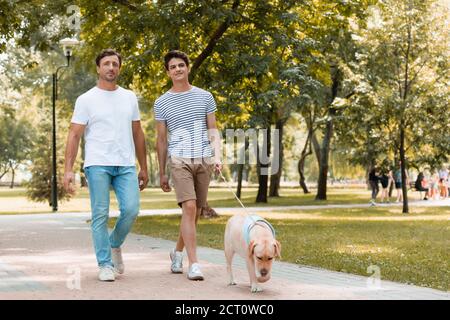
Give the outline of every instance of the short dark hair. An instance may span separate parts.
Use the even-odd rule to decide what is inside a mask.
[[[95,60],[97,66],[100,66],[100,63],[101,59],[107,56],[112,56],[114,55],[118,57],[119,61],[119,66],[121,66],[122,62],[122,58],[120,54],[114,50],[112,49],[104,49],[103,51],[98,54]]]
[[[186,66],[189,66],[189,59],[186,53],[183,52],[178,50],[170,50],[164,57],[164,63],[166,70],[170,70],[168,68],[169,61],[173,58],[179,58],[183,60],[186,64]]]

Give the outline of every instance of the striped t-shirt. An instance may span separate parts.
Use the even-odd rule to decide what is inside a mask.
[[[154,106],[155,120],[165,122],[169,133],[168,151],[170,156],[189,158],[204,158],[213,156],[207,133],[206,115],[215,112],[217,109],[215,101],[211,93],[197,87],[193,86],[190,90],[178,93],[173,93],[168,91],[156,100]]]

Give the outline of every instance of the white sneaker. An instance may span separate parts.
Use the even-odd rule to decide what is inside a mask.
[[[191,267],[190,266],[188,274],[187,276],[189,280],[204,280],[204,277],[201,271],[200,266],[198,263],[193,263]]]
[[[124,265],[122,257],[121,248],[111,248],[111,256],[114,267],[114,271],[118,273],[119,274],[123,274],[124,272]]]
[[[114,270],[113,272],[113,267],[109,266],[104,266],[106,267],[100,267],[98,277],[100,281],[115,281]]]
[[[172,249],[170,252],[170,258],[172,262],[171,265],[171,269],[172,273],[183,273],[183,267],[182,263],[183,257],[183,252],[177,251],[174,250],[176,249]]]

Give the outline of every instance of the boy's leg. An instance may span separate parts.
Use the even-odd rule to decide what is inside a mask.
[[[182,240],[186,250],[189,261],[189,266],[197,262],[196,245],[196,221],[195,223],[197,213],[196,200],[188,200],[182,203],[182,217],[180,227],[180,232],[182,236]]]
[[[109,215],[109,205],[110,201],[109,190],[111,183],[111,176],[110,171],[111,167],[101,166],[93,166],[85,168],[85,171],[88,182],[89,191],[91,203],[92,217],[91,227],[95,252],[98,264],[100,267],[107,266],[112,266],[110,243],[108,235],[107,223]]]
[[[185,245],[188,256],[190,266],[193,263],[197,262],[196,247],[196,227],[202,208],[207,204],[207,196],[211,173],[212,171],[212,166],[204,163],[201,164],[196,164],[191,168],[193,172],[192,176],[195,190],[196,200],[190,200],[183,202],[182,206],[183,210],[183,214],[179,238],[177,244],[176,251],[182,251]]]
[[[171,172],[171,176],[174,186],[176,194],[177,202],[182,209],[182,216],[177,244],[175,250],[181,253],[185,247],[188,254],[189,259],[191,263],[196,261],[196,255],[192,253],[192,235],[194,231],[194,241],[195,239],[196,214],[197,210],[195,205],[196,197],[194,185],[194,165],[192,164],[190,159],[186,160],[181,158],[171,157],[169,160],[169,164]]]
[[[183,251],[185,246],[182,235],[181,231],[181,227],[180,230],[177,241],[175,249],[176,251],[181,252]],[[201,212],[201,208],[197,208],[197,212],[195,220],[195,225],[197,225],[199,216],[200,216]]]
[[[112,184],[119,204],[120,214],[117,220],[114,228],[109,238],[110,242],[112,248],[119,248],[123,243],[126,237],[130,231],[135,220],[139,212],[139,191],[138,180],[135,166],[129,167],[116,167],[117,173],[112,180]]]

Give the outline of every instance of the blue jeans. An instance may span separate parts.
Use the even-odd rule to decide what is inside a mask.
[[[122,245],[134,222],[139,212],[139,193],[138,180],[135,166],[90,166],[85,168],[86,177],[88,182],[91,203],[92,217],[91,225],[94,247],[98,264],[100,267],[105,266],[113,266],[111,259],[111,248],[118,248]],[[120,214],[113,230],[109,236],[107,224],[109,216],[110,194],[110,187],[113,187],[119,204]]]

